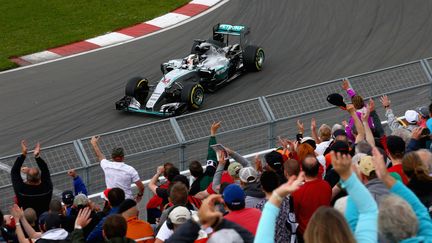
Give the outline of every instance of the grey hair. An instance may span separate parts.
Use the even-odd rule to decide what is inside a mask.
[[[430,150],[426,149],[420,149],[416,151],[419,156],[422,160],[422,162],[427,170],[428,168],[428,173],[432,173],[432,154]]]
[[[404,128],[398,128],[394,130],[391,135],[394,135],[402,138],[402,139],[405,143],[407,146],[411,138],[411,132],[408,130]]]
[[[356,154],[359,153],[370,154],[372,150],[372,146],[365,140],[363,140],[358,143],[357,144],[355,148],[355,152]]]
[[[339,124],[337,124],[337,123],[333,125],[331,132],[332,134],[337,130],[341,129],[345,130],[345,127],[343,125]]]
[[[380,200],[379,211],[378,224],[379,232],[380,236],[384,238],[390,242],[399,242],[405,239],[410,238],[416,235],[418,230],[419,224],[416,216],[410,205],[403,199],[397,196],[393,195],[389,195],[384,197]]]

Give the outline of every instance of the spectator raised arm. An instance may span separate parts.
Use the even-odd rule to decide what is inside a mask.
[[[367,105],[366,110],[366,112],[362,114],[362,121],[365,132],[366,137],[366,141],[372,146],[375,146],[375,140],[371,129],[368,124],[368,122],[371,110],[370,107],[370,105]],[[372,100],[373,99],[369,100],[372,101]]]
[[[75,195],[77,195],[80,193],[84,194],[87,196],[88,194],[87,189],[85,184],[79,175],[77,175],[76,171],[73,169],[72,169],[67,172],[68,176],[69,176],[73,178],[74,190]]]
[[[151,179],[148,185],[149,188],[152,193],[153,191],[153,194],[157,194],[156,189],[158,188],[157,183],[159,178],[164,172],[164,166],[158,166],[156,172],[156,173]]]
[[[99,162],[106,158],[102,152],[101,151],[100,147],[98,143],[100,138],[99,136],[94,136],[92,137],[91,138],[91,142],[90,140],[93,149]]]
[[[354,125],[357,131],[357,135],[355,139],[355,143],[357,143],[365,139],[365,131],[362,123],[356,113],[356,111],[354,105],[350,104],[347,105],[347,110],[354,122]]]

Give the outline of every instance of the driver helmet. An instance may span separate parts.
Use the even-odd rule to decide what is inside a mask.
[[[210,50],[212,46],[210,43],[204,42],[200,44],[197,49],[199,50],[197,51],[201,54],[203,54]]]
[[[189,68],[191,68],[198,64],[198,58],[199,60],[198,55],[194,54],[192,54],[188,56],[186,60],[186,63]]]

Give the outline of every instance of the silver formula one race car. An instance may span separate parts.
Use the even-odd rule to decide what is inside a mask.
[[[243,73],[248,72],[261,71],[265,57],[264,50],[260,47],[254,45],[250,45],[247,36],[250,31],[248,27],[244,26],[236,26],[225,24],[218,24],[213,27],[213,34],[212,39],[206,40],[194,40],[190,55],[182,59],[174,59],[160,65],[163,76],[155,87],[150,87],[148,79],[141,77],[134,77],[127,82],[125,92],[125,96],[120,100],[116,102],[116,109],[130,112],[134,112],[162,116],[173,116],[181,114],[188,110],[196,110],[203,104],[205,92],[214,92],[220,87],[230,82]],[[230,44],[231,39],[239,40]]]

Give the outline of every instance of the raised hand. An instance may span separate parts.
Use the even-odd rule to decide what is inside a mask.
[[[85,207],[85,208],[80,210],[77,217],[75,221],[75,228],[78,226],[82,228],[86,227],[91,221],[92,220],[90,217],[91,213],[91,209],[89,207]]]
[[[313,118],[311,120],[311,129],[312,131],[316,129],[317,125],[316,124],[316,120],[317,119]]]
[[[224,151],[219,151],[218,156],[218,161],[219,165],[221,165],[225,166],[226,162],[225,153]]]
[[[24,213],[22,208],[21,208],[16,204],[15,204],[11,207],[10,211],[11,215],[19,221],[20,219],[24,217]]]
[[[21,143],[21,149],[22,155],[26,156],[28,151],[27,144],[26,140],[22,140]]]
[[[160,175],[164,173],[165,171],[165,170],[164,166],[158,166],[157,169],[156,173]]]
[[[33,152],[35,157],[39,157],[40,156],[40,152],[41,148],[40,143],[38,142],[35,147]]]
[[[387,95],[382,95],[384,96],[380,97],[380,101],[382,104],[384,108],[388,108],[390,106],[391,102]]]
[[[216,208],[216,204],[219,203],[223,203],[223,200],[221,195],[217,194],[214,194],[209,196],[203,201],[199,210],[198,213],[199,218],[202,225],[207,228],[207,227],[211,227],[215,228],[219,222],[223,219],[223,214],[219,211]]]
[[[220,127],[221,123],[221,121],[217,122],[213,122],[210,129],[211,135],[211,136],[215,136],[217,132],[217,131]]]
[[[292,193],[298,189],[304,183],[305,179],[305,177],[304,172],[300,172],[298,176],[291,176],[287,182],[281,185],[276,189],[275,190],[276,194],[282,196],[280,197],[285,197],[289,194]]]
[[[369,103],[366,107],[366,111],[364,114],[363,112],[361,117],[363,122],[368,122],[368,120],[370,115],[371,109],[370,111],[370,106]]]
[[[373,99],[371,97],[369,100],[369,104],[368,102],[370,112],[374,111],[375,109],[375,103]]]
[[[347,79],[343,79],[342,84],[342,89],[344,90],[348,90],[350,86],[348,80]]]
[[[331,158],[333,167],[336,172],[340,175],[341,179],[346,180],[351,176],[352,172],[352,161],[351,156],[339,153],[335,153],[333,150],[331,153]]]
[[[259,155],[257,153],[254,159],[255,159],[255,168],[258,172],[262,172],[263,170],[262,165],[262,161]]]
[[[375,168],[375,172],[378,178],[390,189],[396,182],[396,180],[391,176],[387,170],[383,155],[382,155],[376,147],[373,147],[372,152],[372,164],[373,162]]]
[[[346,109],[346,110],[351,114],[356,112],[356,110],[353,104],[347,104]]]
[[[92,136],[91,139],[90,143],[91,141],[91,144],[97,144],[100,138],[100,136]]]
[[[297,120],[297,128],[299,133],[302,134],[304,133],[304,124],[299,120]]]

